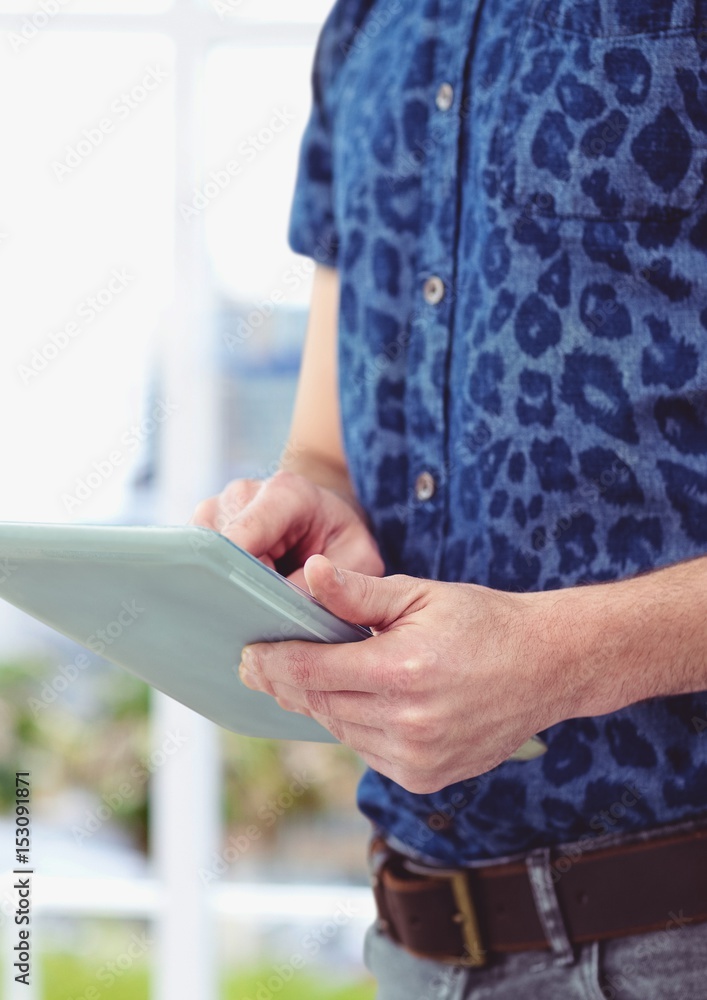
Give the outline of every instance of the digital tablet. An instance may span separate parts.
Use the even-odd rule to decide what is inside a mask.
[[[247,736],[336,743],[335,738],[312,718],[281,709],[271,696],[245,688],[235,671],[244,645],[260,641],[300,640],[331,643],[359,642],[373,635],[367,628],[338,618],[294,584],[218,533],[198,526],[144,527],[0,523],[0,597],[223,727]],[[530,741],[514,758],[528,759],[543,751],[542,743]]]
[[[372,635],[368,630],[341,620],[322,607],[311,596],[218,533],[202,527],[123,527],[23,524],[0,524],[0,597],[229,730],[251,736],[335,742],[334,738],[313,719],[281,709],[272,697],[245,688],[235,672],[243,646],[251,642],[299,639],[321,642],[354,642]]]

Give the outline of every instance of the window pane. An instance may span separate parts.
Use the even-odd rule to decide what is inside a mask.
[[[172,6],[174,0],[0,0],[0,13],[16,13],[28,15],[30,26],[27,31],[31,33],[32,28],[41,30],[50,24],[54,18],[65,12],[77,14],[93,13],[100,14],[106,13],[147,14],[164,11]]]
[[[0,301],[0,330],[11,331],[0,347],[0,414],[4,427],[14,429],[0,438],[0,465],[3,470],[0,519],[68,521],[114,516],[139,450],[132,429],[139,426],[144,376],[152,337],[171,295],[173,258],[173,45],[157,34],[48,32],[20,57],[0,60],[0,91],[13,97],[0,105],[0,128],[8,153],[0,162],[0,186],[7,193],[0,215],[0,263],[4,289]]]
[[[278,296],[282,304],[304,304],[308,299],[309,282],[292,276],[290,269],[302,263],[287,247],[287,229],[301,137],[310,109],[310,71],[313,54],[310,46],[280,46],[256,47],[220,46],[208,58],[205,77],[205,177],[226,170],[229,163],[238,165],[238,172],[216,196],[202,201],[208,245],[221,286],[233,299],[255,303]],[[195,205],[193,192],[183,201]]]
[[[333,5],[333,0],[195,0],[201,6],[209,6],[222,18],[232,17],[255,21],[271,21],[321,23]]]

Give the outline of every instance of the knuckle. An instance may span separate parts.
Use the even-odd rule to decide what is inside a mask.
[[[261,481],[249,478],[243,478],[230,481],[225,488],[223,495],[229,500],[237,501],[241,496],[249,496],[260,488]]]
[[[409,792],[413,794],[426,795],[432,794],[441,790],[444,786],[444,780],[434,771],[406,766],[401,769],[400,774],[396,781]]]
[[[220,508],[219,515],[225,525],[230,523],[242,514],[259,490],[262,484],[259,480],[243,479],[245,480],[235,480],[228,484],[220,496]]]
[[[345,733],[343,724],[338,720],[331,718],[326,718],[326,726],[334,737],[341,742],[345,742]]]
[[[374,585],[372,578],[367,575],[362,575],[360,578],[360,596],[359,594],[360,603],[367,606],[372,601],[374,597],[373,589]]]
[[[327,716],[330,714],[330,698],[328,694],[319,690],[310,690],[306,692],[305,701],[306,707],[316,714]]]
[[[409,707],[399,711],[397,719],[397,728],[405,739],[414,742],[434,742],[439,740],[443,734],[442,720],[428,710],[418,707]]]
[[[306,648],[298,647],[291,651],[289,661],[289,672],[292,682],[295,686],[311,690],[315,676],[315,671],[313,658],[310,652]]]
[[[392,694],[397,697],[408,694],[421,693],[426,690],[431,674],[432,669],[436,663],[436,654],[430,650],[423,650],[407,656],[398,663],[392,674]]]
[[[257,521],[257,516],[249,507],[248,503],[234,504],[222,505],[218,518],[219,524],[219,528],[224,534],[231,527],[247,530],[251,528]]]
[[[207,527],[211,525],[213,519],[214,497],[200,501],[195,508],[191,519],[194,524]]]
[[[277,486],[282,489],[289,492],[301,491],[306,484],[306,480],[298,474],[288,470],[280,469],[275,474],[269,482],[274,486]]]

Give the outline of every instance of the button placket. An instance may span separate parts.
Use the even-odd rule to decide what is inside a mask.
[[[430,365],[439,363],[441,352],[449,349],[454,302],[453,285],[456,230],[449,216],[449,202],[456,197],[459,170],[458,147],[461,119],[451,111],[458,102],[467,55],[459,36],[470,39],[477,4],[461,5],[458,0],[442,0],[442,22],[446,25],[438,37],[434,72],[429,81],[431,89],[430,103],[434,110],[435,132],[423,165],[422,182],[422,203],[426,224],[420,235],[421,256],[418,265],[418,292],[422,307],[415,333],[410,343],[406,395],[412,406],[425,408],[424,419],[431,430],[422,438],[409,438],[409,497],[415,498],[408,516],[407,534],[410,553],[424,558],[425,572],[433,576],[438,572],[443,552],[444,506],[443,484],[438,475],[439,461],[447,446],[446,436],[444,391],[432,385]]]

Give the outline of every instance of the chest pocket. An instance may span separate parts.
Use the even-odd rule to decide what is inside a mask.
[[[707,0],[534,0],[525,9],[514,48],[512,74],[500,134],[501,183],[506,200],[526,212],[562,218],[621,220],[656,218],[677,223],[704,199],[707,185]]]

